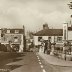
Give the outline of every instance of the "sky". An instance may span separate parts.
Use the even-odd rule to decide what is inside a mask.
[[[29,30],[32,31],[37,31],[41,29],[42,29],[42,25],[45,23],[47,23],[50,28],[62,28],[63,23],[69,22],[71,20],[70,16],[72,11],[70,10],[67,4],[72,0],[0,0],[0,28],[22,28],[23,24],[24,25],[26,30],[29,31]]]

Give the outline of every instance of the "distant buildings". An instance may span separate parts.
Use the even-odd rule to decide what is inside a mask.
[[[21,29],[16,28],[14,29],[4,28],[0,29],[0,40],[1,44],[3,44],[7,45],[9,42],[10,40],[12,45],[13,44],[17,46],[19,50],[19,52],[23,52],[24,50],[25,42],[24,44],[25,40],[25,34],[24,27]]]

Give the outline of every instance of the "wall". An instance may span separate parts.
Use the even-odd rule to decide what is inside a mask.
[[[21,35],[21,42],[19,50],[19,52],[23,52],[24,45],[23,40],[23,35]]]
[[[72,31],[68,31],[68,40],[72,40]]]
[[[68,40],[68,24],[66,23],[64,24],[63,25],[63,40]]]
[[[1,38],[1,43],[8,43],[10,41],[13,43],[19,43],[20,45],[21,41],[21,35],[23,34],[5,34],[4,37]],[[17,42],[16,39],[14,37],[17,37]]]
[[[34,44],[37,45],[41,45],[41,42],[38,41],[38,37],[40,36],[34,36],[33,40],[34,38]],[[50,37],[50,36],[42,36],[43,41],[44,40],[48,40],[48,37]],[[51,41],[52,42],[54,42],[54,36],[51,36]]]
[[[48,40],[48,36],[43,36],[41,37],[45,40]]]
[[[34,40],[34,44],[37,45],[38,45],[38,36],[34,36],[33,38]]]

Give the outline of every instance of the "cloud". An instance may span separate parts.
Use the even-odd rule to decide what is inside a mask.
[[[13,27],[18,27],[22,28],[22,25],[26,25],[25,26],[28,31],[29,29],[32,30],[38,30],[41,26],[42,28],[42,25],[46,22],[48,23],[50,27],[56,27],[54,28],[58,27],[57,28],[61,26],[62,28],[62,23],[68,20],[68,19],[70,15],[67,9],[68,9],[67,4],[68,1],[64,0],[0,0],[0,27],[10,27],[15,28]]]

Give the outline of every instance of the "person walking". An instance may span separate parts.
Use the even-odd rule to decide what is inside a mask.
[[[7,46],[7,50],[8,52],[12,52],[11,41],[9,41],[9,44]]]
[[[44,55],[46,53],[48,45],[48,43],[49,42],[45,41],[44,51]]]
[[[48,45],[47,50],[47,54],[50,54],[51,50],[51,43],[49,39],[48,41]]]

